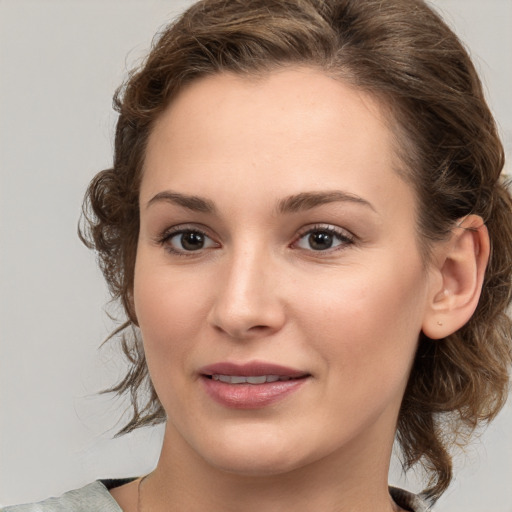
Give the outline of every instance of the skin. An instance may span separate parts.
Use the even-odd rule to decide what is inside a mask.
[[[226,74],[200,79],[183,90],[158,120],[149,139],[140,194],[140,232],[135,271],[134,304],[143,339],[152,381],[168,417],[162,453],[157,468],[143,483],[144,510],[239,510],[242,499],[246,510],[398,511],[387,492],[387,476],[398,413],[421,330],[431,319],[432,299],[442,288],[438,274],[424,265],[418,247],[415,220],[416,200],[412,188],[400,178],[391,135],[376,100],[313,69],[289,68],[254,80]],[[297,368],[310,375],[298,391],[270,406],[254,410],[235,410],[218,404],[206,394],[197,370],[206,365],[222,361],[244,363],[259,360]],[[299,210],[278,208],[291,196],[308,193],[325,196],[319,205],[303,204]],[[136,482],[111,492],[125,510],[136,510]],[[200,197],[216,211],[194,211],[168,193]],[[183,245],[183,229],[204,232],[204,247],[187,251]],[[313,250],[309,234],[321,235],[326,229],[335,230],[332,248]],[[333,201],[332,192],[344,194]]]

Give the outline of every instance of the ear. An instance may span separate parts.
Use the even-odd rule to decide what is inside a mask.
[[[452,334],[468,322],[476,309],[480,296],[486,267],[489,259],[490,245],[488,231],[481,217],[473,215],[462,218],[452,232],[450,239],[446,242],[440,244],[435,248],[430,270],[431,276],[428,302],[422,327],[423,333],[431,339],[440,339]]]

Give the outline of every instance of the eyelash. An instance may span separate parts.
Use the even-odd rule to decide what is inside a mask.
[[[174,255],[186,257],[194,256],[197,252],[198,255],[202,252],[203,248],[196,251],[179,250],[174,248],[170,243],[173,238],[179,235],[188,234],[196,234],[208,239],[218,246],[221,246],[216,242],[203,230],[196,227],[182,226],[176,226],[167,230],[158,237],[156,241],[159,245],[163,246],[165,250]]]
[[[296,238],[290,245],[293,249],[302,239],[315,233],[320,233],[329,235],[338,240],[339,244],[325,249],[317,249],[296,247],[299,249],[317,254],[318,256],[340,250],[354,244],[356,240],[354,235],[340,228],[325,224],[318,224],[301,230]],[[209,240],[218,248],[221,245],[216,242],[203,230],[196,227],[181,226],[177,226],[167,230],[156,239],[157,243],[165,248],[165,250],[174,255],[188,257],[201,254],[204,249],[208,249],[213,247],[200,248],[196,251],[175,249],[170,243],[173,238],[179,235],[188,234],[196,234]]]
[[[301,231],[291,246],[297,245],[298,242],[306,237],[316,233],[321,233],[330,235],[337,239],[340,243],[337,245],[324,250],[304,249],[303,250],[314,253],[320,256],[320,255],[333,252],[339,250],[341,250],[355,243],[356,239],[354,235],[343,229],[326,224],[319,224],[308,227]]]

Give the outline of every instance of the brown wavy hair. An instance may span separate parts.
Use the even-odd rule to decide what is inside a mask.
[[[147,141],[156,120],[182,88],[199,77],[225,72],[254,76],[290,65],[312,66],[377,97],[388,108],[390,129],[395,133],[398,153],[406,170],[405,178],[416,191],[418,202],[418,232],[426,262],[432,243],[448,236],[456,220],[472,213],[483,217],[491,238],[491,254],[478,307],[469,322],[456,333],[435,342],[420,334],[419,347],[398,419],[397,438],[402,449],[404,469],[421,462],[429,477],[424,496],[434,502],[448,486],[452,477],[450,448],[459,433],[469,434],[496,415],[507,398],[512,357],[511,320],[505,313],[511,299],[512,225],[512,199],[500,176],[504,163],[504,153],[476,71],[463,45],[437,14],[421,0],[201,0],[159,34],[145,62],[133,71],[113,99],[118,116],[113,167],[98,173],[87,190],[80,234],[85,243],[96,250],[114,301],[120,300],[128,319],[115,333],[131,366],[125,378],[109,391],[131,396],[134,416],[120,433],[165,421],[165,413],[150,381],[131,300],[139,224],[138,195]]]

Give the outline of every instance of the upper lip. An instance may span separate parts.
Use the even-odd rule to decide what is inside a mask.
[[[200,374],[209,376],[214,375],[243,376],[251,376],[274,375],[285,377],[296,378],[308,376],[308,372],[272,363],[256,361],[241,364],[232,362],[220,362],[205,366],[199,369]]]

